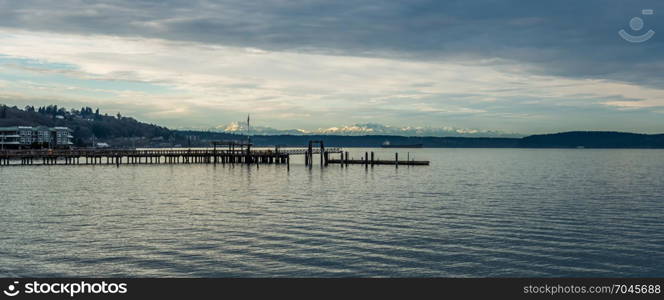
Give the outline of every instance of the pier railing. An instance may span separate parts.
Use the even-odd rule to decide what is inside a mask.
[[[33,149],[31,150],[4,150],[0,151],[0,156],[16,158],[25,157],[65,157],[104,156],[155,156],[159,155],[164,156],[199,155],[243,155],[247,154],[247,150],[243,149],[228,150],[228,149],[135,149],[43,149],[39,150]],[[257,149],[248,151],[250,155],[304,155],[308,150],[305,148],[288,148],[286,149]],[[341,153],[341,148],[327,148],[324,152],[333,153]],[[320,154],[320,149],[312,149],[312,154]]]
[[[351,159],[348,152],[343,152],[341,148],[279,148],[271,149],[209,149],[73,149],[52,149],[0,150],[0,165],[16,165],[16,161],[20,160],[20,165],[33,165],[37,161],[41,160],[41,165],[72,164],[76,165],[81,164],[162,164],[218,163],[275,164],[290,164],[290,155],[305,155],[305,165],[311,167],[314,162],[313,157],[314,153],[320,155],[320,164],[326,166],[330,164],[336,164],[347,165],[351,164],[376,165],[428,165],[429,161],[399,160],[397,152],[394,160],[381,160],[376,158],[373,152],[365,152],[364,159]],[[330,157],[330,154],[339,154],[339,158]]]

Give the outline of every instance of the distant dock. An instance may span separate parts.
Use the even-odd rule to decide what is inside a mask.
[[[414,165],[412,166],[418,165],[427,166],[430,164],[429,161],[413,161],[415,160],[407,161],[385,160],[380,160],[368,161],[361,159],[344,160],[336,159],[330,159],[327,163],[334,164],[349,164],[372,165]]]
[[[116,165],[161,164],[283,164],[290,165],[290,157],[294,155],[305,155],[305,165],[311,167],[314,163],[314,155],[319,154],[321,167],[330,164],[398,165],[429,165],[429,161],[419,161],[409,160],[399,161],[398,154],[395,154],[395,160],[382,160],[374,159],[374,154],[365,153],[365,159],[349,159],[349,154],[340,148],[324,148],[322,141],[311,141],[308,147],[283,149],[277,146],[272,149],[251,149],[252,145],[248,143],[236,142],[213,142],[213,149],[150,149],[146,150],[132,149],[54,149],[32,150],[0,150],[0,166],[19,165]],[[338,160],[330,157],[335,154],[339,156]],[[313,147],[314,143],[320,147]]]
[[[327,162],[331,164],[336,164],[347,165],[351,164],[370,165],[394,165],[423,166],[427,166],[431,163],[428,161],[421,161],[411,160],[409,157],[405,160],[399,160],[398,153],[395,153],[395,160],[381,160],[376,158],[374,152],[366,152],[363,159],[351,159],[348,152],[340,152],[340,159],[328,159]]]

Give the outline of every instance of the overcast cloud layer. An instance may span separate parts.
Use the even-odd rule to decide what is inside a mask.
[[[75,107],[84,103],[169,126],[207,128],[232,122],[250,111],[261,125],[283,129],[296,128],[313,129],[361,123],[382,123],[400,127],[409,126],[470,128],[526,133],[572,130],[620,130],[646,132],[664,132],[662,117],[664,113],[664,3],[660,1],[254,1],[0,1],[0,102],[19,105],[52,103]],[[646,29],[656,30],[656,36],[645,43],[633,44],[622,40],[616,32],[623,28],[635,34],[627,24],[632,17],[643,17]],[[643,16],[641,9],[653,9],[656,14]]]

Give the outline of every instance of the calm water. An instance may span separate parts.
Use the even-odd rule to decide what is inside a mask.
[[[161,165],[133,166],[41,166],[0,168],[0,277],[31,276],[98,276],[257,277],[418,276],[486,277],[501,276],[664,276],[664,150],[651,150],[379,149],[381,158],[392,158],[395,151],[405,158],[408,150],[414,158],[431,160],[431,167],[351,166],[306,169],[300,161],[292,163],[289,171],[283,166]],[[350,149],[358,158],[363,149]]]

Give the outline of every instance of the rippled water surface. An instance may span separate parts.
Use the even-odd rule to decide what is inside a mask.
[[[206,165],[60,166],[0,167],[0,276],[109,276],[244,277],[431,276],[474,277],[513,276],[664,276],[664,150],[588,150],[462,149],[350,149],[356,158],[365,151],[376,151],[381,158],[392,158],[394,152],[432,161],[430,167],[356,166],[306,169],[300,161],[292,162],[289,170],[284,166]]]

